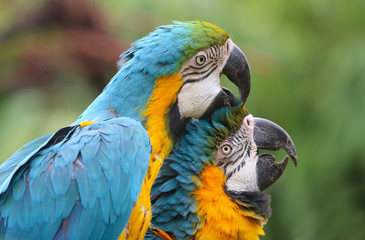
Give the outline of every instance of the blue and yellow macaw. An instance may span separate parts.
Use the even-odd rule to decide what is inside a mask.
[[[41,137],[23,146],[0,166],[0,239],[117,239],[143,239],[151,218],[150,190],[164,159],[168,154],[191,118],[200,118],[223,106],[230,106],[234,101],[234,95],[220,85],[220,74],[225,74],[239,88],[241,102],[245,101],[250,91],[250,73],[247,61],[241,50],[232,42],[227,33],[211,23],[196,21],[194,22],[174,22],[174,24],[160,27],[148,35],[132,44],[131,48],[121,55],[119,70],[103,91],[75,122],[51,135]]]
[[[271,154],[259,154],[258,149],[278,150],[283,148],[297,165],[297,157],[295,147],[290,137],[282,128],[270,121],[249,115],[246,109],[241,104],[232,108],[226,107],[214,112],[210,120],[195,120],[188,124],[185,132],[169,157],[165,161],[153,186],[151,195],[153,216],[151,229],[149,229],[145,239],[194,239],[199,240],[222,239],[234,239],[257,240],[259,235],[264,235],[263,226],[271,215],[270,197],[261,192],[268,187],[279,178],[285,169],[289,159],[287,155],[281,162],[275,162],[275,157]]]

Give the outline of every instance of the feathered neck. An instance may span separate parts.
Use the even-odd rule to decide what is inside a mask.
[[[155,83],[155,79],[152,79],[148,74],[144,74],[143,81],[138,81],[138,74],[121,69],[114,77],[109,84],[105,87],[103,91],[89,106],[80,116],[74,124],[78,124],[84,121],[101,121],[120,116],[133,118],[142,123],[144,119],[142,117],[143,111],[145,111],[147,103],[151,97]]]
[[[270,198],[262,193],[236,193],[227,191],[225,187],[226,177],[221,169],[213,165],[214,159],[213,153],[222,140],[237,128],[235,120],[242,122],[243,118],[248,112],[239,105],[233,108],[226,108],[216,111],[210,120],[193,121],[187,125],[187,130],[170,156],[164,163],[160,171],[160,175],[157,179],[152,190],[153,216],[152,222],[154,226],[168,232],[172,232],[177,238],[188,239],[194,235],[194,239],[239,239],[239,235],[245,237],[242,239],[258,239],[258,235],[264,235],[262,227],[271,213],[270,204]],[[179,226],[178,230],[175,226]]]
[[[193,198],[197,201],[197,206],[194,212],[200,220],[200,224],[195,233],[194,232],[195,239],[258,239],[258,235],[265,235],[262,226],[267,220],[261,215],[253,210],[255,209],[246,203],[233,199],[225,193],[224,186],[226,178],[221,168],[210,165],[205,167],[201,174],[199,176],[199,186],[193,193]]]

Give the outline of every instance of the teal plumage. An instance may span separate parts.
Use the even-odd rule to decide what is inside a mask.
[[[50,135],[45,135],[28,143],[15,152],[13,155],[2,164],[0,166],[0,183],[1,181],[0,190],[0,194],[4,192],[7,188],[11,180],[12,175],[14,174],[14,170],[16,171],[20,164],[22,160],[26,161],[26,157],[32,153],[33,151],[39,147],[52,136]]]
[[[215,154],[219,144],[232,133],[234,133],[241,125],[243,117],[248,113],[242,109],[242,104],[232,108],[225,108],[218,110],[212,115],[210,120],[200,120],[194,121],[188,124],[185,131],[180,140],[173,150],[171,155],[166,159],[153,186],[151,195],[153,216],[152,220],[152,224],[156,227],[168,232],[172,232],[177,239],[187,239],[192,236],[195,231],[198,227],[199,220],[195,212],[197,203],[191,194],[198,188],[200,183],[197,177],[202,171],[206,164],[213,164]],[[149,230],[146,235],[145,239],[161,239]]]
[[[202,23],[198,22],[174,22],[174,25],[168,25],[159,27],[153,32],[132,44],[131,48],[122,54],[118,65],[120,69],[108,85],[95,101],[91,104],[75,123],[78,124],[84,121],[98,121],[113,117],[110,109],[121,116],[128,116],[142,122],[140,115],[145,109],[146,103],[150,98],[157,78],[171,75],[177,72],[185,61],[202,49],[209,48],[210,44],[213,40],[204,35],[204,29]],[[218,36],[218,41],[222,42],[225,40],[223,36]],[[135,107],[139,107],[139,111],[136,111]]]
[[[289,135],[278,125],[265,119],[254,118],[239,104],[234,107],[226,107],[216,111],[207,120],[195,120],[189,123],[179,142],[174,148],[171,155],[166,159],[153,186],[151,194],[152,210],[152,225],[144,239],[246,239],[259,240],[258,235],[264,235],[262,228],[267,221],[271,214],[270,197],[262,192],[279,178],[284,171],[288,162],[288,156],[279,162],[275,162],[275,157],[269,153],[259,154],[258,149],[277,150],[283,148],[292,159],[296,166],[297,160],[295,146]]]
[[[191,117],[198,118],[207,112],[230,104],[233,94],[219,85],[219,74],[226,71],[241,91],[241,95],[247,97],[249,92],[250,79],[249,70],[245,56],[233,43],[225,32],[212,24],[198,21],[194,22],[175,22],[171,25],[163,26],[132,44],[131,48],[121,55],[118,71],[104,90],[79,117],[75,122],[53,134],[41,137],[23,146],[0,166],[0,239],[116,239],[126,226],[138,197],[146,174],[152,148],[162,160],[168,153]],[[177,97],[182,91],[185,79],[178,72],[186,62],[195,60],[195,55],[201,50],[214,52],[211,63],[215,63],[214,72],[194,70],[195,81],[189,82],[189,86],[203,82],[197,96],[185,94],[179,102],[188,106],[199,97],[206,100],[194,108],[192,112],[182,113],[179,108]],[[157,102],[152,109],[160,109],[162,104],[165,108],[154,120],[158,127],[150,131],[146,125],[154,113],[149,104]],[[157,83],[159,79],[166,81],[175,81],[173,91],[167,83],[162,91]],[[169,143],[164,142],[161,146],[153,145],[153,140],[168,137]],[[167,183],[166,188],[174,187],[177,183]],[[168,97],[163,98],[164,91],[169,91]],[[160,96],[153,96],[157,88]]]
[[[129,216],[125,209],[131,208],[139,193],[137,183],[142,181],[146,172],[148,162],[140,160],[148,158],[151,151],[149,139],[145,130],[140,124],[127,118],[114,118],[101,123],[95,123],[84,127],[74,126],[62,129],[54,135],[32,155],[31,159],[17,169],[13,175],[11,183],[0,197],[1,211],[2,218],[6,218],[6,230],[1,229],[1,239],[50,239],[54,237],[56,232],[62,233],[66,239],[108,239],[119,234],[124,226],[110,227],[127,221]],[[119,202],[130,203],[129,207],[121,206]],[[103,221],[89,221],[100,217]],[[122,187],[120,183],[121,177],[125,179]],[[98,228],[93,228],[91,224],[99,224]]]

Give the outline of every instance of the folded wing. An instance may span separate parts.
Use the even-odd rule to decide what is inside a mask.
[[[151,151],[151,147],[148,135],[144,128],[136,121],[129,118],[116,118],[109,120],[95,123],[82,127],[78,125],[64,128],[51,136],[46,136],[34,141],[30,147],[26,145],[7,161],[9,172],[4,171],[5,167],[1,166],[0,171],[0,177],[5,180],[0,186],[0,239],[115,239],[123,229],[129,217],[142,185],[143,180],[147,170]]]

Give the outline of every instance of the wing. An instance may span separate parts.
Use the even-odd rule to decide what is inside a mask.
[[[22,166],[28,159],[29,158],[26,157],[34,155],[31,153],[38,151],[41,146],[49,139],[51,138],[51,135],[46,135],[32,141],[28,143],[15,152],[14,154],[3,163],[0,166],[0,194],[4,192],[7,188],[10,182],[12,177],[18,168]]]
[[[138,122],[129,118],[116,118],[96,123],[83,127],[73,126],[62,129],[55,134],[24,162],[12,175],[7,188],[0,196],[0,239],[116,239],[122,231],[127,222],[142,185],[143,180],[147,170],[151,150],[151,146],[147,132]]]

